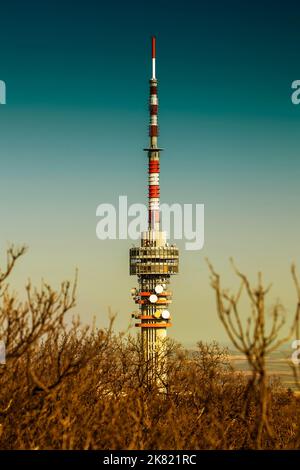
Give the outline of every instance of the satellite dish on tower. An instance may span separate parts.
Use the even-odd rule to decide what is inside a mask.
[[[167,310],[163,310],[162,313],[162,318],[166,320],[170,318],[170,312]]]
[[[157,294],[161,294],[162,293],[164,289],[162,285],[156,285],[155,287],[155,291]]]
[[[151,296],[150,294],[149,301],[152,303],[156,303],[158,299],[157,295],[153,294]]]

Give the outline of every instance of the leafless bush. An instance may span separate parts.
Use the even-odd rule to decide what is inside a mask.
[[[263,305],[265,290],[260,283],[254,293],[239,273],[245,289],[250,289],[253,308],[252,330],[239,326],[240,314],[237,310],[237,297],[224,296],[220,288],[220,279],[212,269],[212,279],[218,302],[218,310],[221,320],[238,348],[246,353],[254,374],[250,382],[244,375],[232,370],[227,351],[216,344],[199,343],[196,351],[188,351],[178,344],[169,341],[166,351],[167,361],[167,393],[161,393],[159,389],[146,383],[142,351],[139,337],[113,333],[113,317],[106,328],[84,327],[76,317],[71,324],[66,321],[66,314],[75,307],[76,283],[63,283],[57,292],[44,283],[38,291],[29,284],[26,289],[26,300],[21,303],[8,287],[8,281],[15,264],[26,249],[9,249],[6,269],[0,273],[0,337],[7,345],[7,363],[0,367],[0,449],[226,449],[249,448],[295,448],[299,443],[298,424],[300,416],[300,405],[293,393],[287,391],[278,383],[273,383],[271,388],[265,373],[265,353],[278,343],[279,318],[268,334],[264,330]],[[231,314],[238,323],[233,327]],[[262,417],[262,426],[257,420]],[[230,304],[225,308],[225,300]]]
[[[249,365],[252,372],[252,376],[247,385],[244,397],[245,404],[243,415],[245,423],[249,429],[249,433],[255,436],[256,448],[262,448],[265,441],[272,442],[275,438],[275,433],[270,424],[268,405],[271,403],[272,390],[268,384],[266,372],[266,357],[292,338],[294,333],[298,333],[300,309],[298,303],[292,324],[287,335],[280,339],[279,335],[286,321],[285,308],[277,302],[273,307],[269,316],[269,323],[267,327],[266,298],[271,286],[264,288],[261,273],[258,274],[258,282],[256,286],[252,287],[247,277],[236,268],[232,262],[233,268],[240,281],[240,286],[236,294],[229,294],[227,290],[222,290],[220,276],[216,272],[212,265],[208,262],[211,274],[211,283],[216,295],[217,312],[230,340],[236,349],[246,356]],[[244,291],[250,304],[250,313],[245,317],[240,308],[240,301]],[[292,274],[297,290],[300,300],[300,292],[294,265],[292,268]],[[254,412],[254,426],[249,426],[250,418]]]

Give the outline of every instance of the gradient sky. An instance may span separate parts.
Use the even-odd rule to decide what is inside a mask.
[[[7,2],[0,7],[0,79],[7,83],[7,105],[0,107],[0,245],[2,256],[9,242],[26,243],[30,250],[16,270],[13,281],[18,291],[29,276],[38,284],[43,277],[57,287],[64,278],[72,278],[76,265],[79,269],[78,312],[86,323],[96,314],[98,325],[106,325],[108,306],[118,313],[116,329],[124,329],[129,324],[131,311],[135,308],[128,291],[137,281],[128,275],[128,251],[131,241],[98,241],[95,236],[96,208],[102,202],[116,203],[119,195],[128,195],[130,202],[146,202],[146,157],[142,149],[148,143],[148,80],[150,76],[150,35],[157,35],[157,73],[159,81],[160,115],[160,144],[165,148],[161,164],[161,202],[205,203],[205,248],[198,252],[186,252],[181,242],[181,274],[171,281],[174,293],[172,337],[189,344],[201,339],[228,341],[217,318],[205,257],[209,257],[229,288],[237,285],[227,260],[233,255],[238,266],[254,280],[256,271],[263,270],[266,280],[275,282],[270,297],[270,304],[278,298],[291,310],[296,300],[289,271],[292,260],[300,264],[299,248],[300,106],[291,105],[291,82],[300,78],[300,2],[242,1],[151,1],[58,1],[44,2],[29,0],[25,2]]]

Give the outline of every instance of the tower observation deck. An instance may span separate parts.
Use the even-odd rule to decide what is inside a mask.
[[[132,296],[139,309],[138,313],[131,315],[139,321],[134,325],[141,329],[141,340],[146,370],[146,377],[148,382],[164,385],[165,376],[164,367],[166,347],[167,328],[171,326],[171,315],[169,309],[172,300],[172,294],[168,287],[170,280],[170,276],[178,273],[179,263],[179,249],[174,245],[169,245],[166,241],[166,233],[161,231],[160,210],[160,186],[159,182],[160,168],[160,153],[163,149],[158,147],[158,82],[156,78],[156,39],[152,37],[152,77],[149,82],[150,88],[149,110],[150,114],[149,136],[150,140],[149,147],[144,149],[148,156],[148,230],[141,233],[140,247],[130,248],[130,274],[138,276],[138,287],[131,290]]]

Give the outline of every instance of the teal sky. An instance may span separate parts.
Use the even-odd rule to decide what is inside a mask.
[[[130,202],[146,202],[146,158],[142,149],[147,143],[147,106],[150,71],[150,35],[157,35],[157,69],[160,105],[160,144],[165,148],[161,165],[161,202],[205,203],[205,248],[199,252],[185,252],[181,242],[181,273],[172,283],[174,294],[172,337],[186,343],[214,339],[226,342],[226,337],[216,317],[213,293],[210,287],[205,257],[209,257],[231,288],[235,285],[227,260],[232,255],[240,267],[254,279],[255,272],[262,269],[267,280],[275,281],[269,303],[279,298],[291,309],[296,300],[289,272],[290,262],[298,262],[300,272],[299,245],[300,107],[291,103],[291,82],[300,78],[300,4],[295,1],[280,2],[262,1],[144,2],[55,1],[43,2],[29,0],[1,5],[0,34],[0,78],[7,84],[7,104],[0,107],[0,245],[3,255],[8,242],[26,243],[30,250],[14,275],[14,285],[19,289],[29,276],[38,283],[42,277],[57,286],[62,279],[72,277],[75,266],[79,267],[79,285],[78,312],[86,322],[95,314],[99,325],[106,325],[108,305],[118,313],[116,327],[121,330],[128,325],[133,305],[128,291],[137,281],[128,275],[128,251],[131,241],[100,242],[95,236],[96,208],[102,202],[116,203],[119,195],[128,195]]]

